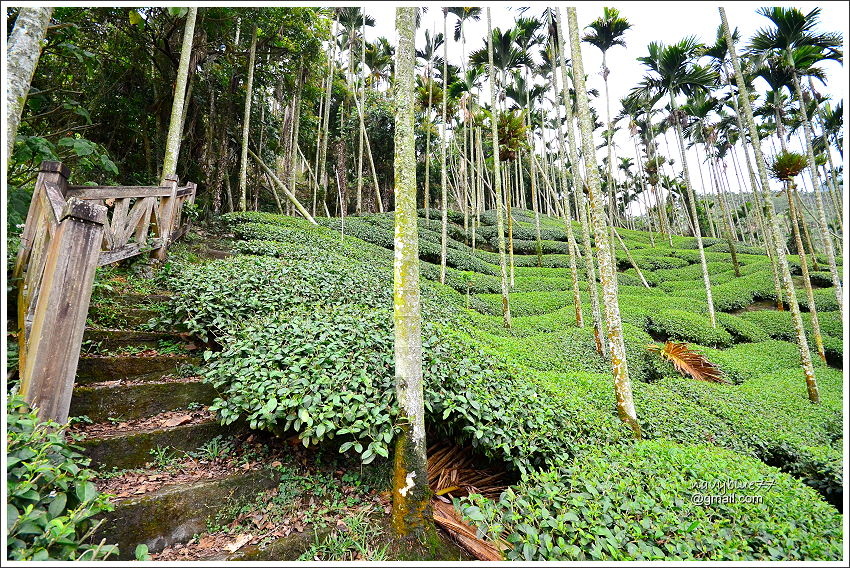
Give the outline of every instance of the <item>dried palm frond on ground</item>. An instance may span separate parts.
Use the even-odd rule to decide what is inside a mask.
[[[701,381],[730,384],[724,378],[721,370],[703,355],[689,348],[687,344],[667,341],[663,347],[653,344],[646,347],[648,351],[657,353],[664,359],[671,363],[680,374]]]
[[[451,503],[450,497],[461,497],[476,493],[495,500],[507,488],[505,473],[475,466],[471,449],[435,443],[428,451],[428,472],[429,486],[435,496],[432,500],[434,521],[447,531],[458,543],[479,560],[504,560],[502,552],[510,546],[504,541],[493,543],[477,537],[476,530],[464,521]]]
[[[498,498],[507,487],[504,473],[476,466],[471,449],[439,444],[434,444],[428,451],[428,476],[430,489],[436,496],[461,497],[476,493],[491,499]]]

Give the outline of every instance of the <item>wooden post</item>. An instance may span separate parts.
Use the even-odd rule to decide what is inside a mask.
[[[67,421],[87,313],[106,220],[106,207],[72,197],[66,203],[58,219],[59,223],[48,247],[40,289],[36,302],[25,366],[21,371],[21,393],[30,405],[38,408],[40,420],[52,419],[60,423]]]
[[[157,260],[164,261],[166,256],[167,248],[171,234],[174,221],[173,219],[176,208],[176,197],[178,178],[176,174],[170,174],[165,176],[165,184],[170,187],[170,196],[160,198],[159,213],[156,235],[160,240],[160,247],[152,252],[152,257]]]
[[[24,368],[27,352],[27,342],[31,328],[32,312],[31,305],[36,300],[40,281],[40,274],[43,264],[43,251],[48,234],[53,232],[53,228],[48,226],[47,215],[52,215],[51,211],[43,211],[41,195],[45,188],[45,183],[53,183],[63,191],[66,186],[69,173],[69,168],[60,162],[50,161],[43,161],[34,188],[12,276],[18,291],[17,307],[18,320],[19,370]]]

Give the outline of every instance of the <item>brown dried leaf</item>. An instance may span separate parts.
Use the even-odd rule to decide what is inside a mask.
[[[192,419],[190,415],[183,414],[177,415],[167,420],[164,424],[167,427],[174,427],[182,425],[188,422]]]
[[[647,347],[648,351],[657,353],[664,359],[671,363],[682,376],[688,376],[696,380],[719,383],[730,384],[724,378],[721,370],[703,355],[689,348],[687,344],[667,341],[663,347],[653,344]]]
[[[231,543],[225,545],[224,547],[228,552],[233,553],[249,542],[253,537],[252,535],[248,534],[242,534],[236,538],[236,540]]]

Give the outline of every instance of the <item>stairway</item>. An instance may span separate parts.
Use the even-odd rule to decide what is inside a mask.
[[[137,545],[145,543],[153,554],[174,543],[185,542],[204,530],[208,522],[232,506],[251,501],[263,490],[276,486],[277,474],[258,460],[233,468],[216,459],[203,459],[215,455],[209,448],[238,448],[249,435],[242,426],[222,427],[207,409],[217,393],[195,374],[198,348],[187,336],[172,332],[155,332],[142,329],[149,318],[157,313],[152,306],[169,298],[158,294],[147,296],[115,296],[113,308],[121,329],[86,328],[70,410],[72,426],[69,432],[99,474],[97,484],[100,490],[114,495],[115,510],[107,514],[92,540],[118,544],[121,559],[132,559]]]

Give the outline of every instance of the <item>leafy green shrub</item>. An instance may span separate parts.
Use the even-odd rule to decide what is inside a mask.
[[[78,448],[67,443],[63,436],[64,427],[52,422],[41,422],[19,394],[9,396],[7,407],[7,555],[10,560],[101,560],[118,553],[117,546],[104,544],[94,545],[86,543],[99,524],[92,521],[95,515],[113,509],[105,495],[99,495],[92,480],[95,473],[85,468],[90,462],[77,453]]]
[[[512,547],[506,554],[508,560],[750,560],[838,560],[842,554],[841,516],[802,483],[749,457],[712,447],[644,441],[627,448],[591,448],[556,468],[524,474],[517,488],[508,488],[496,502],[474,495],[460,501],[460,512],[488,538],[505,538]],[[716,488],[720,483],[745,487],[734,492],[740,496],[753,494],[755,502],[705,502],[706,496],[724,493]]]
[[[363,304],[377,307],[391,305],[392,286],[387,274],[380,270],[364,266],[333,254],[309,259],[278,259],[266,257],[240,256],[219,260],[200,266],[188,266],[172,284],[175,294],[173,308],[175,317],[186,325],[189,331],[205,338],[222,335],[233,328],[262,314],[272,313],[305,304],[347,304],[353,297]]]
[[[768,271],[760,271],[738,278],[734,278],[726,282],[711,287],[715,309],[722,311],[732,311],[742,309],[751,304],[756,300],[775,299],[775,291],[772,278]],[[705,302],[706,294],[704,287],[700,285],[696,285],[689,291],[683,294]]]
[[[464,220],[464,216],[463,212],[450,209],[447,209],[447,218],[449,222],[457,224],[462,224]],[[437,208],[430,208],[430,218],[433,222],[435,218],[439,220],[441,217],[441,209]],[[426,208],[419,208],[417,211],[419,217],[424,219],[426,215]]]
[[[825,312],[831,312],[838,311],[839,309],[834,287],[813,290],[813,295],[818,313]],[[806,293],[804,289],[796,290],[798,302],[801,308],[810,312],[810,307]]]
[[[753,324],[768,334],[771,338],[791,342],[796,342],[796,335],[793,325],[790,311],[759,310],[741,314],[741,318]],[[843,331],[838,312],[817,312],[826,354],[830,358],[836,361],[840,361],[843,355]],[[811,323],[811,315],[807,313],[801,313],[810,349],[814,349],[814,341]]]
[[[642,270],[650,270],[673,269],[684,267],[690,264],[686,260],[672,256],[667,256],[660,252],[651,248],[647,248],[634,251],[631,253],[634,260]],[[633,267],[624,250],[618,248],[616,252],[617,267],[623,270]]]
[[[708,318],[698,314],[681,310],[674,310],[666,309],[649,316],[649,330],[668,339],[695,343],[710,346],[726,346],[732,343],[732,336],[723,328],[712,328]]]
[[[394,392],[392,327],[389,310],[371,310],[356,306],[337,306],[306,311],[296,310],[251,323],[222,339],[224,347],[220,353],[206,352],[205,376],[221,393],[212,407],[226,424],[243,417],[252,427],[279,432],[293,430],[308,445],[339,436],[346,437],[340,451],[355,450],[365,462],[377,455],[386,455],[394,434],[393,421],[397,413]],[[489,354],[466,334],[427,324],[423,327],[423,371],[428,419],[442,434],[479,447],[488,455],[523,469],[538,466],[568,452],[581,440],[616,441],[629,435],[609,407],[594,407],[599,397],[578,398],[562,396],[555,398],[526,377],[528,373]],[[535,406],[535,413],[526,412],[529,405]]]
[[[810,280],[813,286],[829,287],[833,287],[833,282],[831,274],[829,271],[810,271],[809,274]]]
[[[740,342],[758,342],[770,339],[769,335],[760,328],[751,322],[731,314],[720,312],[715,313],[717,321],[726,331],[730,333],[734,340]]]
[[[739,243],[735,244],[737,254],[766,255],[766,252],[762,249],[758,247],[753,247]],[[713,252],[726,253],[730,253],[730,249],[728,244],[725,240],[714,244],[705,248]]]

